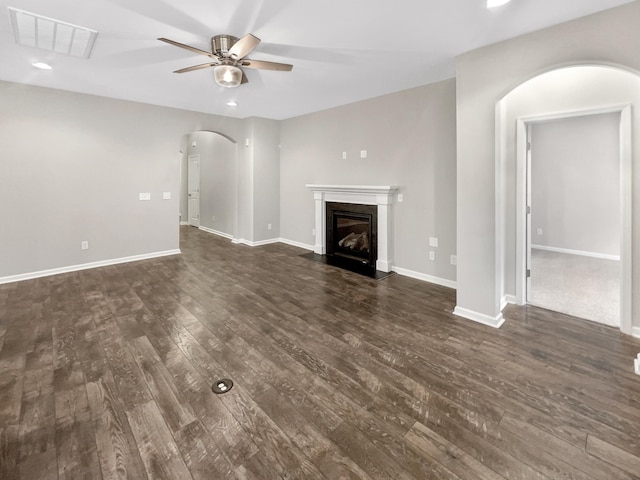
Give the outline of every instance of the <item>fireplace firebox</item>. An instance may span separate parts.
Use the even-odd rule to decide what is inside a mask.
[[[326,255],[329,263],[347,268],[363,270],[367,273],[375,272],[377,256],[377,206],[373,205],[331,202],[326,202]]]

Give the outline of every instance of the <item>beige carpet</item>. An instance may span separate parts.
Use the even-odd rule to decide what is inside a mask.
[[[531,285],[529,295],[530,304],[609,325],[619,326],[620,310],[620,262],[617,261],[532,249],[531,262]]]

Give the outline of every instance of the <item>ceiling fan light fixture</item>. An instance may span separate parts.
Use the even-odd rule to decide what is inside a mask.
[[[242,80],[242,70],[234,65],[219,65],[214,68],[214,78],[217,84],[223,87],[230,88],[239,86]]]

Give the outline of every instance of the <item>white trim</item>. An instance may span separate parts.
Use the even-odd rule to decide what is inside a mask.
[[[500,310],[502,311],[508,304],[517,304],[517,297],[514,295],[506,294],[502,297],[501,302]]]
[[[187,226],[190,224],[187,222],[180,221],[179,224],[181,226]]]
[[[640,338],[640,327],[632,327],[631,331],[631,335],[637,338]]]
[[[619,261],[621,256],[617,255],[612,255],[593,252],[584,251],[554,247],[539,245],[531,244],[531,248],[546,251],[575,255],[583,256],[602,259],[612,260]]]
[[[314,192],[329,193],[343,193],[348,195],[352,194],[363,195],[382,195],[386,197],[390,197],[393,196],[399,187],[395,186],[376,186],[354,185],[328,185],[308,184],[305,186]],[[370,202],[375,205],[375,199]]]
[[[215,230],[206,227],[200,226],[198,228],[203,231],[212,234],[223,237],[229,239],[233,239],[233,236],[229,234]]]
[[[462,317],[482,324],[488,326],[495,328],[500,328],[505,320],[501,312],[496,317],[492,317],[456,306],[453,312],[454,315]]]
[[[259,241],[255,242],[243,239],[239,239],[233,238],[231,243],[246,245],[252,247],[256,247],[270,244],[279,243],[280,239],[277,238]]]
[[[0,284],[11,283],[60,274],[108,266],[125,263],[133,262],[167,256],[181,254],[180,248],[174,250],[170,250],[119,258],[94,262],[51,269],[10,276],[0,277]]]
[[[457,283],[454,281],[418,272],[395,266],[391,270],[400,275],[427,282],[439,285],[450,288],[455,289],[457,288]]]
[[[283,238],[279,238],[279,241],[282,243],[293,246],[312,251],[314,250],[314,246],[309,244],[306,244],[299,242]]]

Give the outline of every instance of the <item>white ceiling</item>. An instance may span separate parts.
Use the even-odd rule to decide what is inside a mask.
[[[485,9],[486,0],[328,0],[317,3],[304,0],[46,0],[0,0],[0,79],[5,80],[241,118],[253,116],[283,119],[429,83],[455,76],[454,57],[464,52],[625,3],[632,0],[517,0],[492,10]],[[183,74],[171,73],[176,69],[206,62],[206,57],[157,41],[157,37],[165,37],[210,51],[210,36],[223,33],[240,37],[250,32],[262,39],[262,43],[250,54],[249,58],[295,64],[292,72],[245,70],[249,83],[234,89],[226,89],[215,85],[211,68]],[[9,6],[99,31],[91,57],[86,60],[17,45],[14,41],[7,10]],[[55,68],[50,71],[35,70],[31,63],[44,60]],[[240,105],[234,108],[225,105],[231,98]]]

